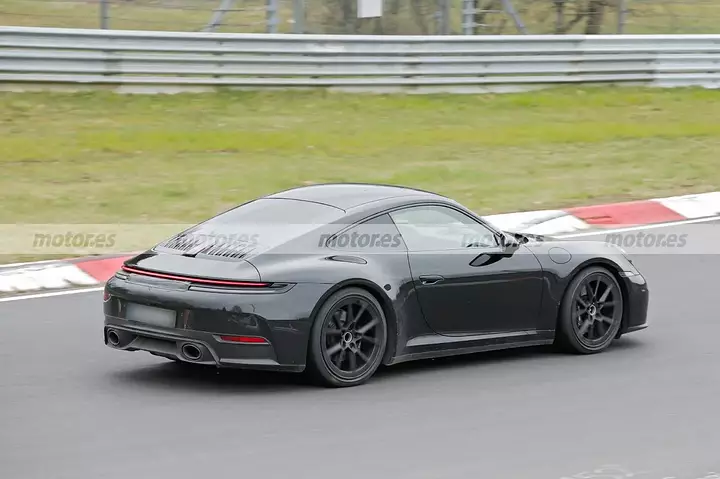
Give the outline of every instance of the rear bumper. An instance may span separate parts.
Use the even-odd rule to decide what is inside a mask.
[[[278,358],[284,356],[278,354],[272,342],[265,344],[234,344],[220,341],[217,335],[210,333],[186,330],[165,331],[132,325],[122,319],[106,316],[104,332],[104,341],[110,348],[127,351],[144,351],[155,355],[186,362],[211,366],[265,370],[300,372],[305,368],[305,360],[300,355],[295,360],[285,357],[286,363],[281,363]],[[200,357],[189,356],[183,352],[188,345],[196,347]],[[111,344],[108,337],[109,332],[114,332],[119,343]],[[297,341],[303,341],[301,337]]]
[[[131,276],[127,278],[113,277],[106,285],[106,300],[104,304],[104,342],[110,348],[127,351],[144,351],[157,355],[186,362],[223,367],[300,372],[304,371],[313,310],[329,286],[315,283],[297,284],[279,291],[260,292],[214,291],[207,288],[195,289],[170,281],[147,283]],[[128,306],[133,303],[169,310],[174,319],[163,326],[141,322],[128,315]],[[247,344],[223,340],[221,336],[245,336],[265,338],[265,342]],[[196,346],[200,357],[184,354],[183,349],[187,345]]]

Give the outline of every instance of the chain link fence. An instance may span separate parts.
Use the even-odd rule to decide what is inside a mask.
[[[383,0],[383,16],[376,18],[358,18],[356,0],[23,0],[0,0],[0,25],[81,28],[103,28],[133,30],[306,33],[411,35],[418,34],[602,34],[625,33],[637,34],[720,33],[720,0]]]

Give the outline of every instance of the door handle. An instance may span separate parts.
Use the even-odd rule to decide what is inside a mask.
[[[444,280],[444,277],[443,277],[439,275],[423,275],[419,276],[419,278],[424,285],[430,285],[438,283]]]

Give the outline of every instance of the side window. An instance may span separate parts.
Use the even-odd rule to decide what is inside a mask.
[[[425,251],[454,250],[468,248],[488,248],[498,246],[498,239],[491,230],[468,216],[451,208],[440,206],[418,206],[395,211],[390,214],[410,251]]]
[[[351,228],[328,239],[326,246],[334,250],[378,253],[407,252],[406,246],[400,233],[388,214],[384,214],[358,224]]]

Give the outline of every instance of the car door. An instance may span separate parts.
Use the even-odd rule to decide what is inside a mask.
[[[407,246],[410,267],[421,308],[428,324],[437,332],[444,335],[458,335],[504,333],[536,329],[542,293],[542,271],[539,261],[526,247],[520,246],[511,253],[501,244],[499,234],[481,222],[457,209],[442,205],[419,205],[396,210],[390,213]]]

